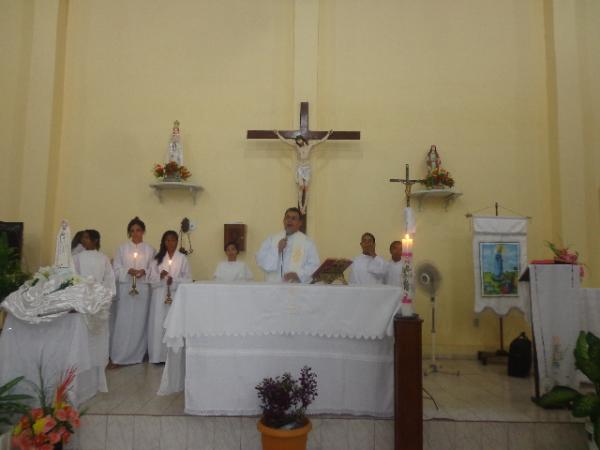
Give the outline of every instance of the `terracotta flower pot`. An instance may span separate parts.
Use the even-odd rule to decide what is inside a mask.
[[[313,427],[309,419],[306,424],[306,425],[300,428],[289,430],[276,429],[268,427],[263,424],[262,419],[257,422],[257,429],[262,433],[262,444],[263,450],[305,450],[307,443],[307,436]]]

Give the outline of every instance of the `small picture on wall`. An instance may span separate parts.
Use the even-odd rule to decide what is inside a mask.
[[[518,278],[520,271],[520,243],[508,242],[481,242],[479,251],[480,265],[481,292],[483,296],[492,296],[496,297],[509,296],[518,296]]]

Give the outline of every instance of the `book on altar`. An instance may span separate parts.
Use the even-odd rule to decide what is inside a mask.
[[[310,283],[323,283],[330,284],[339,279],[343,284],[347,284],[343,276],[344,271],[352,264],[352,260],[341,258],[327,258],[312,275],[313,281]]]

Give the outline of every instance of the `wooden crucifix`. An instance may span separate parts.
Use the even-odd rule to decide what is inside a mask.
[[[317,145],[328,140],[360,140],[360,131],[313,131],[309,129],[309,102],[301,102],[300,113],[300,127],[296,130],[247,130],[247,139],[279,139],[295,148],[297,152],[297,163],[295,179],[298,187],[298,206],[302,214],[303,222],[302,231],[306,231],[306,219],[308,196],[308,187],[311,173],[310,158],[311,150]]]
[[[410,200],[412,185],[424,181],[419,179],[410,179],[409,174],[409,166],[407,163],[405,166],[405,179],[393,178],[388,181],[393,182],[399,182],[405,184],[406,207],[410,207]]]

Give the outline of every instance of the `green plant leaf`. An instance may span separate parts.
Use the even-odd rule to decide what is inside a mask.
[[[586,340],[588,344],[588,356],[590,361],[597,364],[600,364],[600,339],[592,333],[588,332],[586,335]]]
[[[600,359],[592,360],[590,354],[590,346],[589,342],[593,343],[594,348],[598,345],[600,345],[600,342],[596,342],[597,338],[592,334],[588,339],[588,334],[582,331],[579,335],[574,352],[576,367],[586,375],[593,383],[598,384],[600,383]],[[594,352],[599,351],[595,349]]]
[[[0,396],[1,396],[12,389],[12,388],[25,378],[24,376],[21,376],[9,381],[0,387]]]
[[[600,407],[600,397],[595,394],[588,394],[588,395],[577,397],[573,402],[573,406],[572,413],[574,417],[586,417],[591,416],[593,411],[597,410],[598,407]]]
[[[581,394],[572,388],[564,386],[555,386],[552,390],[545,394],[535,401],[538,405],[544,408],[559,408],[568,406],[575,400],[581,396]]]

